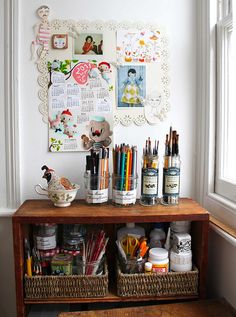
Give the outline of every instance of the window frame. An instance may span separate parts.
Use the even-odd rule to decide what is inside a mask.
[[[222,18],[217,24],[217,122],[216,145],[216,162],[215,185],[215,192],[220,195],[236,203],[236,185],[232,182],[226,180],[223,176],[224,163],[226,160],[227,148],[224,140],[228,140],[227,132],[225,127],[227,123],[228,93],[228,51],[229,35],[232,30],[233,26],[232,13],[229,13]]]
[[[216,124],[216,110],[217,112],[216,102],[218,97],[217,93],[217,84],[216,80],[217,76],[216,33],[216,29],[218,10],[218,0],[199,0],[197,4],[198,17],[197,26],[198,33],[197,42],[198,51],[197,52],[198,73],[197,84],[197,102],[198,106],[197,113],[197,138],[196,161],[195,194],[194,198],[200,203],[212,214],[226,224],[230,225],[231,227],[236,228],[236,204],[215,192],[216,140],[217,133]]]
[[[3,110],[2,125],[4,132],[4,141],[0,143],[0,148],[3,159],[3,166],[0,168],[4,169],[4,177],[0,179],[0,189],[5,188],[4,192],[1,192],[0,211],[0,216],[6,215],[8,211],[17,208],[20,203],[20,180],[19,129],[19,96],[18,85],[19,57],[18,52],[19,34],[18,17],[19,13],[18,0],[4,0],[1,4],[1,8],[3,8],[3,31],[4,37],[3,41],[4,45],[3,50],[4,70],[0,78],[0,81],[3,88],[3,93],[1,109]]]

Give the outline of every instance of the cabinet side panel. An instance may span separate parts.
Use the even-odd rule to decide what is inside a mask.
[[[197,222],[192,222],[192,243],[193,259],[193,263],[196,264],[196,265],[199,270],[199,297],[202,298],[206,298],[206,288],[207,276],[208,254],[208,240],[209,222],[207,221],[195,221]]]

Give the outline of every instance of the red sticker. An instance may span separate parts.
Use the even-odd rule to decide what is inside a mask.
[[[88,73],[91,68],[91,64],[90,63],[82,62],[84,63],[79,63],[73,70],[72,74],[74,78],[77,82],[78,84],[83,85],[87,83],[88,79]]]

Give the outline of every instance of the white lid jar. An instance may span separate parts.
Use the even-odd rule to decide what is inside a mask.
[[[192,254],[191,250],[190,252],[179,253],[179,254],[175,252],[172,250],[170,253],[170,269],[171,271],[180,272],[184,272],[191,271],[192,269]]]
[[[148,261],[152,263],[152,272],[155,273],[167,273],[169,270],[169,264],[168,251],[162,248],[151,248],[149,252],[149,256]]]

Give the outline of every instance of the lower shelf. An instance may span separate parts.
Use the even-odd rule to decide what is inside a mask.
[[[116,295],[116,290],[112,291],[109,291],[107,295],[104,297],[93,298],[95,297],[88,298],[90,297],[84,298],[61,298],[39,299],[24,299],[24,304],[28,305],[29,304],[46,304],[67,303],[86,303],[107,302],[122,302],[143,301],[162,301],[183,300],[190,300],[199,299],[199,296],[194,295],[182,296],[160,296],[134,297],[135,296],[129,297],[121,297]]]

